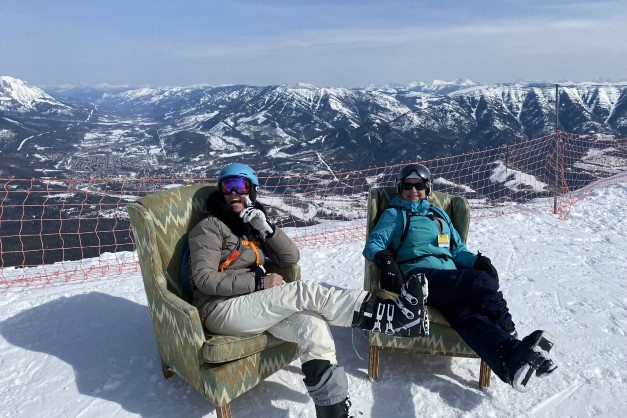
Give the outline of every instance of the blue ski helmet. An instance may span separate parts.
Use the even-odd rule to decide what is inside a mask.
[[[404,179],[409,178],[420,178],[424,181],[426,188],[425,187],[426,196],[429,196],[431,189],[431,179],[432,175],[429,169],[423,165],[419,164],[409,164],[402,167],[396,180],[398,194],[401,195],[401,183]]]
[[[218,189],[220,189],[221,183],[224,179],[231,177],[239,177],[247,179],[251,182],[252,186],[250,191],[249,196],[252,201],[256,201],[256,194],[258,190],[259,186],[259,180],[255,171],[249,166],[245,164],[241,163],[231,163],[222,168],[219,173],[217,179],[218,185]]]

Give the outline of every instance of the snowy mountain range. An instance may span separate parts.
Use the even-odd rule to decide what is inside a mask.
[[[41,89],[30,85],[23,81],[10,77],[4,76],[0,78],[0,112],[13,113],[24,113],[35,112],[45,114],[53,113],[60,114],[68,114],[72,112],[72,107],[56,100]]]
[[[481,85],[469,80],[438,81],[400,86],[370,87],[362,89],[320,88],[305,84],[264,86],[201,86],[129,89],[125,87],[47,88],[47,92],[11,77],[0,77],[0,175],[31,176],[41,173],[48,175],[206,176],[213,175],[217,167],[234,160],[251,163],[267,173],[306,173],[324,169],[347,170],[454,154],[519,142],[524,139],[542,136],[555,131],[556,85],[533,83]],[[627,86],[623,84],[570,83],[559,87],[559,128],[565,132],[602,134],[623,137],[627,135]]]
[[[294,226],[311,225],[313,219],[335,219],[338,212],[320,193],[320,172],[342,186],[338,189],[330,185],[324,194],[345,193],[338,201],[341,208],[348,199],[353,217],[366,202],[354,200],[368,190],[370,178],[352,182],[346,172],[338,181],[337,172],[439,157],[515,143],[555,132],[555,85],[524,84],[483,86],[464,80],[359,89],[319,88],[304,84],[292,86],[196,86],[161,89],[113,87],[40,89],[15,78],[1,77],[0,84],[0,177],[28,180],[11,180],[11,187],[38,193],[28,193],[28,205],[16,204],[21,192],[5,196],[3,215],[6,219],[34,219],[28,223],[4,222],[0,246],[13,249],[14,258],[4,257],[5,266],[22,264],[21,242],[10,237],[39,233],[41,210],[53,200],[69,207],[82,207],[80,228],[117,228],[114,236],[86,232],[80,235],[83,244],[98,241],[97,249],[131,247],[128,222],[121,213],[116,218],[101,212],[102,203],[116,205],[121,197],[103,195],[97,184],[87,193],[49,194],[47,180],[32,182],[27,179],[67,178],[76,180],[155,177],[173,179],[214,177],[221,166],[236,160],[253,165],[261,175],[306,175],[312,183],[283,186],[298,191],[273,214],[275,221],[296,220]],[[564,131],[624,138],[627,134],[627,86],[578,84],[559,88],[560,126]],[[513,158],[504,161],[487,151],[481,163],[490,167],[477,173],[474,167],[463,166],[454,184],[437,178],[438,189],[463,194],[472,199],[510,199],[517,201],[546,195],[550,191],[544,174],[520,172]],[[585,142],[596,149],[577,149],[566,179],[582,184],[625,169],[625,142],[599,138]],[[492,187],[480,192],[468,188],[466,183],[480,184],[483,180]],[[108,192],[120,192],[125,183],[105,182]],[[71,222],[62,222],[67,231],[66,245],[75,236]],[[63,257],[74,259],[86,256],[83,251],[65,251]],[[378,170],[376,181],[389,182],[389,173]],[[60,254],[47,251],[46,262],[58,261]],[[43,256],[34,250],[28,254],[39,264]],[[69,210],[62,215],[69,220],[76,220],[76,213]],[[320,200],[310,205],[313,191]]]

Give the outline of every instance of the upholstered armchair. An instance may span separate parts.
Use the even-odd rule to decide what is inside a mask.
[[[476,358],[478,357],[474,352],[453,329],[448,323],[439,310],[427,306],[430,323],[430,334],[428,338],[410,338],[396,337],[381,333],[367,332],[369,341],[369,358],[368,375],[371,380],[378,380],[379,359],[381,350],[411,352],[411,353]],[[467,239],[470,220],[470,207],[468,201],[463,197],[432,191],[429,197],[430,203],[444,209],[450,217],[464,244]],[[368,237],[382,213],[388,206],[391,197],[397,194],[396,187],[371,188],[369,193],[366,238]],[[373,292],[380,290],[380,272],[377,264],[366,259],[365,268],[364,289]],[[481,359],[479,385],[480,389],[490,386],[490,380],[491,370],[487,364]]]
[[[175,373],[196,389],[199,393],[216,406],[218,418],[231,418],[230,402],[297,358],[300,354],[296,345],[278,339],[266,333],[249,337],[218,336],[209,334],[203,327],[197,309],[182,298],[182,290],[178,280],[181,255],[190,229],[206,216],[205,209],[208,196],[216,189],[215,185],[191,185],[154,193],[128,205],[128,209],[148,303],[162,365],[162,373],[167,379]],[[282,270],[269,265],[270,270],[282,274],[287,282],[300,279],[300,266]]]

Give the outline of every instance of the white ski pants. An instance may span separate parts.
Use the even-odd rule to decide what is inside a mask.
[[[301,359],[303,363],[313,359],[328,360],[333,364],[337,363],[334,344],[329,325],[348,327],[352,325],[354,312],[359,310],[364,299],[369,293],[363,290],[340,290],[333,288],[327,288],[315,282],[295,281],[260,291],[232,298],[220,303],[205,319],[205,326],[211,333],[222,335],[247,336],[267,331],[272,335],[283,340],[296,343],[302,351]]]

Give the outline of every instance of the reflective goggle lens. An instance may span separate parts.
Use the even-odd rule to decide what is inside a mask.
[[[402,182],[401,185],[403,190],[410,190],[414,188],[419,191],[425,190],[426,186],[424,182],[415,183],[407,182]]]
[[[250,181],[244,178],[238,177],[229,177],[231,178],[224,179],[221,183],[221,190],[223,194],[230,194],[234,191],[239,194],[248,194],[251,189],[251,185]]]

